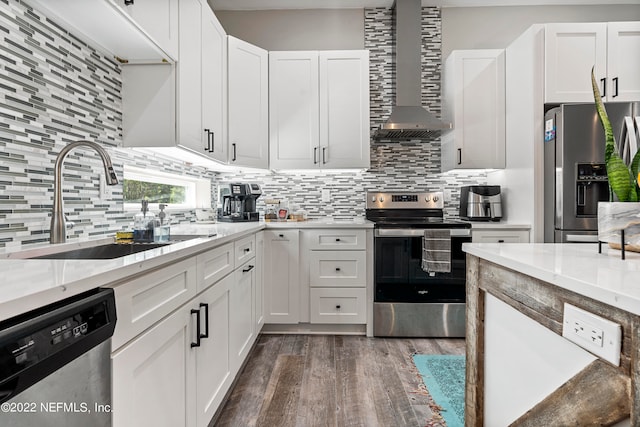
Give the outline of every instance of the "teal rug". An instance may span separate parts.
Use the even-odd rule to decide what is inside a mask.
[[[421,355],[417,354],[413,356],[415,365],[422,377],[425,385],[434,402],[442,408],[441,415],[444,419],[448,427],[464,427],[464,400],[465,378],[465,356],[451,355]]]

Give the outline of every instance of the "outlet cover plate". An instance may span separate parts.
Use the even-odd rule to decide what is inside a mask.
[[[613,322],[569,304],[565,303],[564,308],[562,336],[590,352],[608,361],[618,367],[620,363],[621,341],[621,325]]]

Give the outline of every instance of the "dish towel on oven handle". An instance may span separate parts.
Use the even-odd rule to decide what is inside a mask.
[[[450,230],[446,229],[425,229],[422,241],[422,270],[432,275],[438,272],[449,273],[451,270],[451,239]]]

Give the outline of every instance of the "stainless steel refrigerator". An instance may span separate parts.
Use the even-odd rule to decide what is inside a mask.
[[[549,109],[545,115],[544,163],[544,234],[545,242],[597,242],[597,201],[609,201],[609,187],[604,163],[605,141],[604,133],[593,102],[584,104],[563,104],[558,107]],[[605,106],[614,131],[614,136],[618,144],[628,143],[629,134],[636,135],[640,112],[640,102],[630,103],[606,103]]]

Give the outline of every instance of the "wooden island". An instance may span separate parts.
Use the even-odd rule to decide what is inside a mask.
[[[467,309],[465,426],[557,426],[612,425],[617,426],[640,425],[640,253],[627,253],[627,260],[620,259],[620,252],[606,247],[600,255],[596,244],[471,244],[462,247],[467,253]],[[591,343],[575,344],[562,336],[566,303],[621,326],[621,345],[608,332],[604,334],[604,346],[609,345],[620,359],[617,365],[592,352]]]

